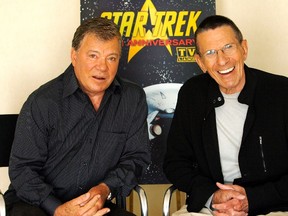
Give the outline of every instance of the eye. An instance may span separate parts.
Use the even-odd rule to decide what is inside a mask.
[[[234,46],[232,44],[228,44],[224,46],[223,49],[224,50],[226,50],[232,48]]]
[[[235,52],[236,48],[236,44],[228,44],[226,45],[222,48],[222,51],[227,55],[231,55]]]
[[[205,56],[212,56],[216,54],[217,52],[218,51],[211,49],[213,50],[210,50],[206,51]]]
[[[97,58],[96,54],[89,54],[89,58],[92,58],[93,59]]]
[[[109,56],[111,57],[108,57],[108,61],[113,61],[111,62],[117,61],[117,57],[113,56]]]

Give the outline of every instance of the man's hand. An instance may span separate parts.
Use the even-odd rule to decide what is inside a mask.
[[[96,204],[96,207],[99,209],[103,208],[104,205],[110,192],[110,190],[108,186],[104,183],[100,183],[100,184],[91,188],[91,189],[87,192],[91,194],[91,198],[92,197],[98,196],[99,198]],[[85,203],[81,203],[84,205],[85,205]]]
[[[219,183],[217,183],[219,190],[215,192],[212,201],[213,205],[211,206],[217,210],[214,211],[214,215],[220,216],[231,215],[229,216],[234,215],[238,216],[245,215],[248,213],[248,202],[245,189],[243,187],[236,185],[226,185]]]
[[[63,204],[57,208],[54,214],[54,216],[100,216],[104,215],[110,211],[108,208],[103,208],[104,205],[108,195],[110,191],[107,185],[103,183],[100,184],[90,189],[89,192],[74,199]]]

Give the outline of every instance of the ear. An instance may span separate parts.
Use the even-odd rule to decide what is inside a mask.
[[[248,54],[248,43],[246,39],[245,39],[241,42],[241,46],[243,50],[243,52],[244,62],[247,58]]]
[[[198,65],[205,74],[207,71],[207,70],[204,63],[203,63],[202,59],[199,54],[195,54],[194,57]]]
[[[73,48],[71,48],[70,58],[71,58],[72,65],[75,66],[76,61],[77,57],[77,51]]]

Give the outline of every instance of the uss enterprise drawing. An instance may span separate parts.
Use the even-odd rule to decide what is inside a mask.
[[[160,83],[162,84],[157,84],[145,87],[144,90],[146,94],[146,98],[148,105],[148,115],[147,119],[149,135],[149,140],[151,140],[162,134],[162,127],[159,123],[161,119],[166,118],[173,118],[173,116],[177,102],[178,92],[182,84],[178,83]]]

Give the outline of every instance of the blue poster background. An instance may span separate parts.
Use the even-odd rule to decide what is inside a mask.
[[[123,38],[123,51],[119,67],[118,75],[137,83],[145,89],[149,111],[147,120],[149,129],[150,148],[152,156],[152,162],[149,166],[144,176],[140,179],[140,183],[144,184],[169,183],[162,171],[162,167],[166,146],[166,141],[177,100],[178,90],[185,81],[193,76],[202,73],[200,69],[195,62],[193,57],[195,49],[194,38],[194,33],[198,25],[205,17],[215,14],[215,0],[125,0],[81,0],[81,21],[98,16],[106,17],[113,20],[120,28]]]

